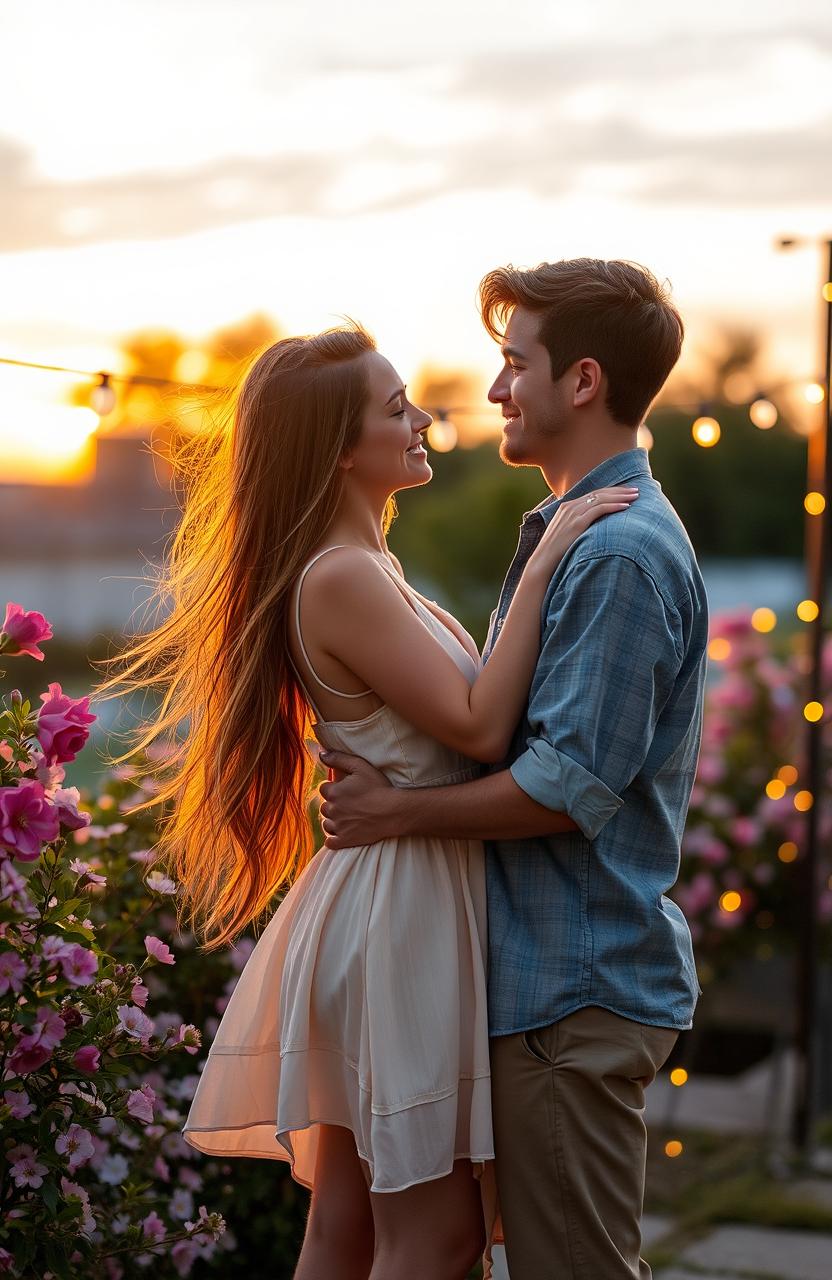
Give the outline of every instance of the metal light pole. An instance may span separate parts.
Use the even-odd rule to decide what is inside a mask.
[[[820,878],[820,809],[824,784],[823,761],[823,723],[830,709],[824,706],[824,713],[814,720],[807,717],[806,742],[806,788],[814,799],[807,813],[805,849],[798,867],[800,928],[798,941],[796,1046],[798,1053],[798,1076],[792,1127],[794,1145],[803,1156],[809,1155],[813,1142],[818,1100],[818,962]],[[822,423],[811,434],[808,441],[807,492],[821,495],[824,501],[814,515],[807,504],[805,551],[810,598],[817,604],[817,614],[811,625],[807,682],[807,702],[823,705],[822,658],[829,564],[830,518],[832,488],[832,237],[819,242],[824,250],[824,275],[822,293],[824,304],[824,390]],[[800,238],[781,238],[781,249],[806,243]]]

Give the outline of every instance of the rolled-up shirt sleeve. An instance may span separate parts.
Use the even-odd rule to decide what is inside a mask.
[[[663,599],[653,578],[629,557],[619,554],[598,554],[570,563],[551,598],[545,620],[541,653],[530,692],[526,748],[509,769],[517,785],[542,806],[568,814],[588,839],[593,839],[624,804],[623,794],[646,762],[660,716],[681,665],[681,624],[677,610]]]

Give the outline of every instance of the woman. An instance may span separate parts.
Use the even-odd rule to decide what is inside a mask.
[[[204,1153],[290,1159],[294,1176],[314,1192],[296,1280],[402,1280],[417,1268],[434,1280],[462,1280],[483,1249],[484,1231],[479,1175],[492,1157],[485,980],[485,914],[483,848],[477,842],[412,839],[311,856],[305,802],[312,765],[306,746],[310,713],[318,743],[362,755],[404,787],[462,780],[505,754],[527,694],[538,647],[540,605],[552,571],[572,540],[602,514],[626,509],[636,491],[599,490],[597,504],[566,504],[553,519],[524,576],[486,668],[471,638],[451,616],[410,588],[385,542],[393,494],[432,478],[422,438],[432,419],[408,400],[400,378],[358,327],[277,342],[256,360],[240,387],[232,428],[209,439],[197,461],[165,584],[172,608],[157,630],[140,638],[126,655],[124,688],[160,684],[165,693],[158,719],[142,735],[144,745],[188,719],[188,737],[176,747],[174,778],[163,782],[162,796],[176,800],[159,846],[183,888],[181,907],[211,949],[227,943],[266,908],[280,887],[293,882],[246,964],[217,1032],[184,1129],[187,1140]]]

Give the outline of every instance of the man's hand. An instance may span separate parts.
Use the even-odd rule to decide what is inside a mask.
[[[319,787],[322,798],[320,809],[322,828],[326,836],[325,847],[332,849],[350,848],[371,844],[385,838],[399,834],[396,828],[397,791],[380,772],[361,758],[344,753],[321,751],[320,760],[330,771],[330,779]]]

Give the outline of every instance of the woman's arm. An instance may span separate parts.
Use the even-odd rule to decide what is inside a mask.
[[[436,640],[382,566],[371,555],[357,547],[341,547],[322,559],[310,572],[305,589],[319,619],[321,646],[413,725],[459,752],[486,763],[503,759],[526,700],[538,652],[540,637],[540,607],[552,573],[569,546],[597,517],[628,507],[627,491],[617,488],[599,490],[597,503],[589,507],[583,499],[563,504],[549,525],[537,549],[530,558],[487,664],[472,686],[440,643]]]

